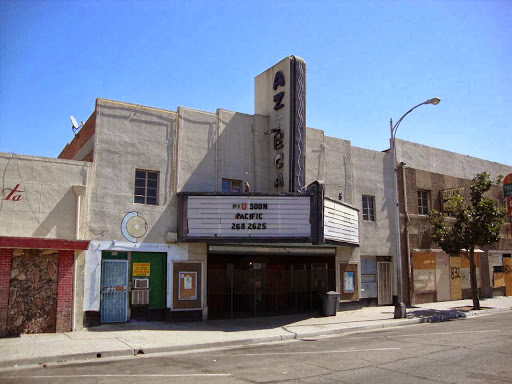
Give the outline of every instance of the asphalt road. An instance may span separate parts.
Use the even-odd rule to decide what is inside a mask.
[[[169,354],[139,356],[127,359],[115,359],[82,363],[57,364],[46,367],[12,369],[0,371],[0,383],[136,383],[141,384],[164,383],[328,383],[408,383],[512,383],[512,311],[439,323],[412,325],[382,330],[233,348]]]

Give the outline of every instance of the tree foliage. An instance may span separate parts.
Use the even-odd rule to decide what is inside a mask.
[[[474,257],[475,247],[489,245],[499,241],[500,230],[504,220],[506,209],[496,207],[494,200],[484,195],[491,189],[493,182],[487,172],[477,173],[471,182],[469,202],[463,196],[457,195],[453,196],[447,204],[452,218],[448,221],[443,214],[434,210],[428,213],[432,228],[432,238],[447,254],[456,255],[465,254],[470,263],[470,276],[474,309],[480,309],[477,287],[476,268]],[[494,183],[501,184],[501,176]]]

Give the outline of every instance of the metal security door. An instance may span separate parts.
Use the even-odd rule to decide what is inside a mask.
[[[116,322],[127,322],[127,305],[128,261],[126,260],[102,260],[101,283],[101,323]]]
[[[377,265],[378,292],[378,305],[388,305],[392,303],[391,278],[391,262],[378,262]]]

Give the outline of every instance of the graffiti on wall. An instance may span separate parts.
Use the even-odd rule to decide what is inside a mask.
[[[461,278],[461,272],[459,267],[451,267],[451,279],[453,280],[459,278]]]

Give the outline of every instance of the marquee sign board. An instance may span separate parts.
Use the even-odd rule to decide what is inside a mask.
[[[336,201],[328,199],[324,199],[324,239],[327,240],[355,244],[359,244],[359,230],[358,226],[359,222],[357,210],[351,207]]]
[[[325,186],[320,182],[314,182],[308,186],[305,193],[268,194],[258,193],[245,193],[241,194],[227,193],[178,193],[178,215],[181,219],[178,223],[178,241],[189,242],[228,243],[256,242],[269,243],[299,242],[314,244],[341,244],[359,246],[359,211],[345,203],[325,198]]]
[[[227,240],[246,241],[251,241],[264,239],[268,241],[300,241],[311,242],[312,236],[311,216],[313,194],[298,194],[281,196],[277,195],[254,194],[234,195],[185,194],[182,204],[183,221],[180,230],[180,237],[186,241],[223,241]]]

